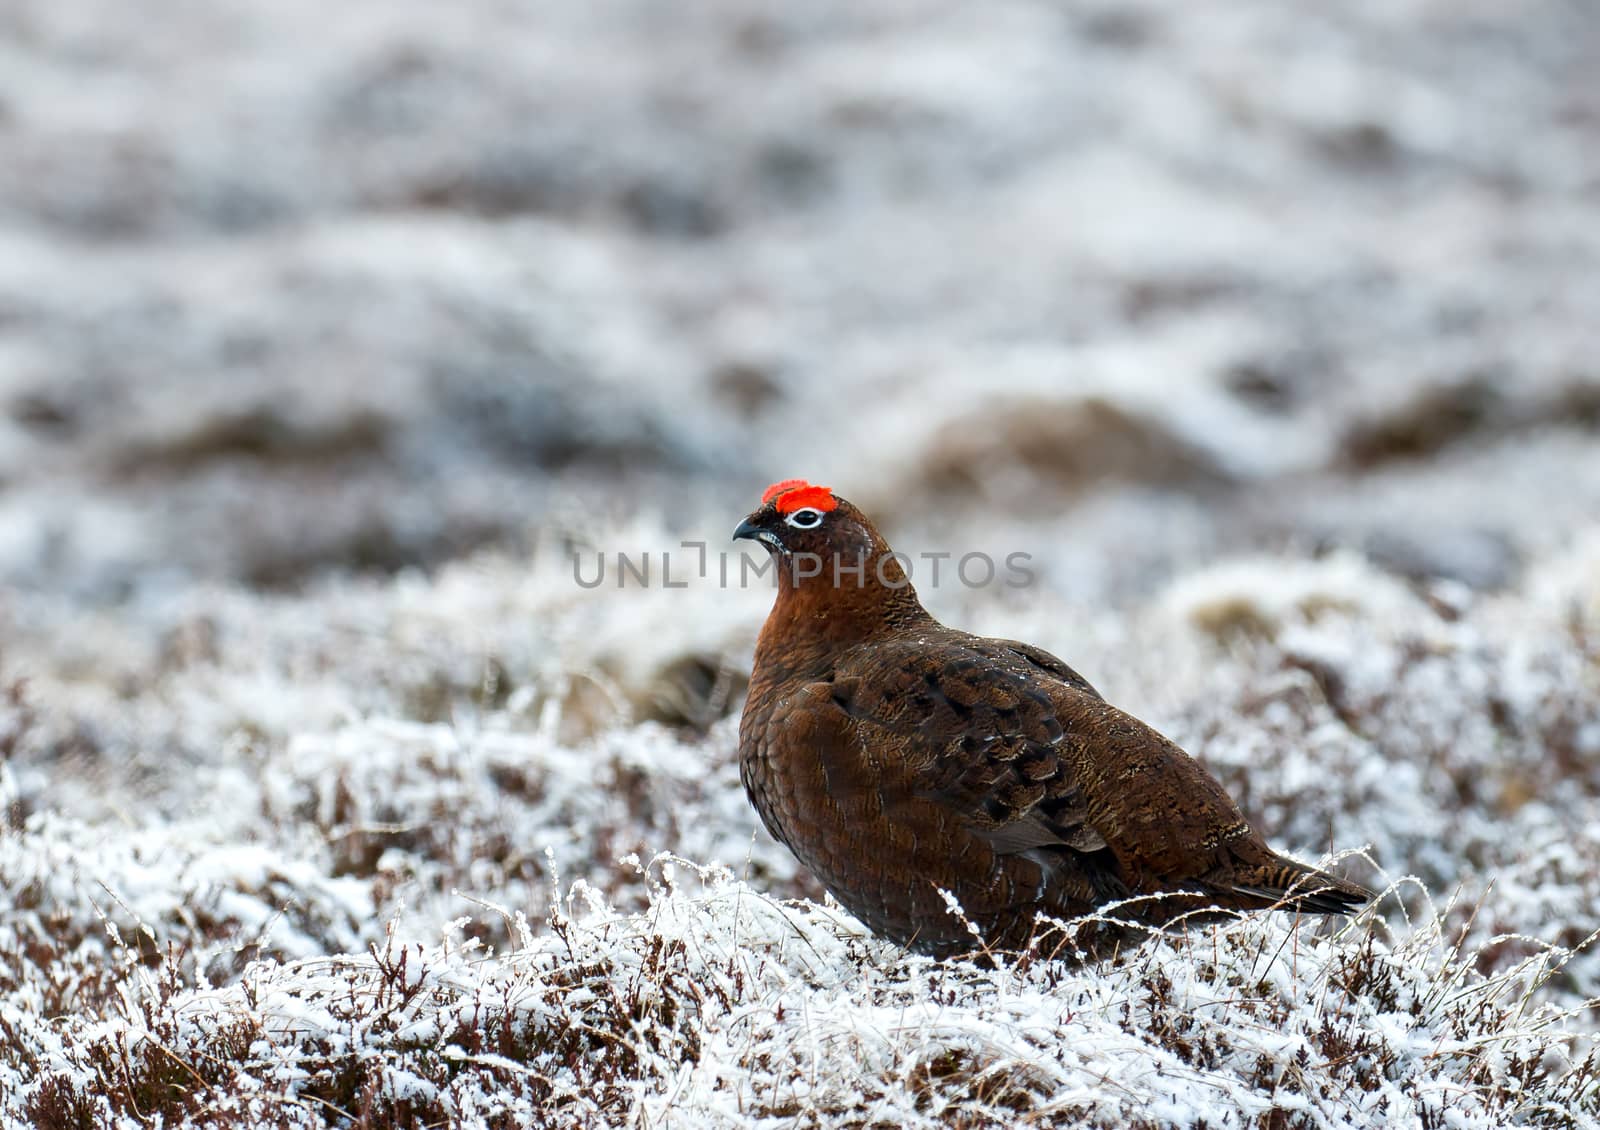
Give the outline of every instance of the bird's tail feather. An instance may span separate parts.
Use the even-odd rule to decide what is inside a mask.
[[[1265,905],[1319,914],[1352,914],[1374,899],[1374,893],[1362,885],[1292,861],[1278,860],[1271,866],[1262,868],[1254,875],[1242,876],[1228,888],[1232,893],[1248,898],[1264,900]]]

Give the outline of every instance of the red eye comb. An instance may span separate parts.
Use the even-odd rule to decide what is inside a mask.
[[[780,513],[788,514],[800,509],[809,508],[825,512],[835,509],[838,504],[829,487],[811,485],[802,479],[791,479],[772,484],[763,494],[762,503],[773,502]]]
[[[763,493],[761,501],[765,503],[769,502],[779,495],[792,490],[809,486],[805,480],[799,479],[790,479],[771,484]]]

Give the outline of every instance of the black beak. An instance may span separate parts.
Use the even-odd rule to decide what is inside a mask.
[[[734,540],[748,539],[757,541],[773,553],[780,553],[784,550],[780,538],[766,524],[771,517],[769,513],[758,511],[744,518],[732,534]]]

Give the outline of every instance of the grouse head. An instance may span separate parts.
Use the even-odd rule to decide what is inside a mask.
[[[771,484],[762,495],[762,504],[735,529],[733,538],[756,540],[778,559],[780,576],[786,572],[801,585],[814,579],[832,581],[835,559],[851,567],[864,560],[871,569],[879,556],[888,556],[890,551],[869,520],[849,502],[833,494],[829,488],[794,479]]]
[[[739,524],[732,537],[759,541],[775,559],[780,610],[813,623],[826,610],[834,632],[843,632],[847,619],[862,626],[886,616],[902,618],[912,610],[922,613],[904,567],[868,518],[852,504],[825,487],[794,478],[770,485],[762,495],[762,504]]]

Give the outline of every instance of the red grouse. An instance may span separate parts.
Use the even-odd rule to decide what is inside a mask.
[[[1350,913],[1373,897],[1364,887],[1279,855],[1251,828],[1219,782],[1172,741],[1104,700],[1088,682],[1058,658],[1028,644],[971,635],[942,625],[922,607],[901,565],[868,518],[829,489],[793,479],[770,487],[733,537],[760,541],[776,559],[778,596],[757,645],[751,686],[740,729],[741,778],[764,823],[845,907],[875,931],[917,950],[946,955],[978,942],[940,892],[949,891],[985,944],[1016,949],[1033,937],[1038,914],[1071,919],[1115,900],[1135,899],[1113,915],[1154,926],[1194,912],[1280,908],[1320,914]]]

